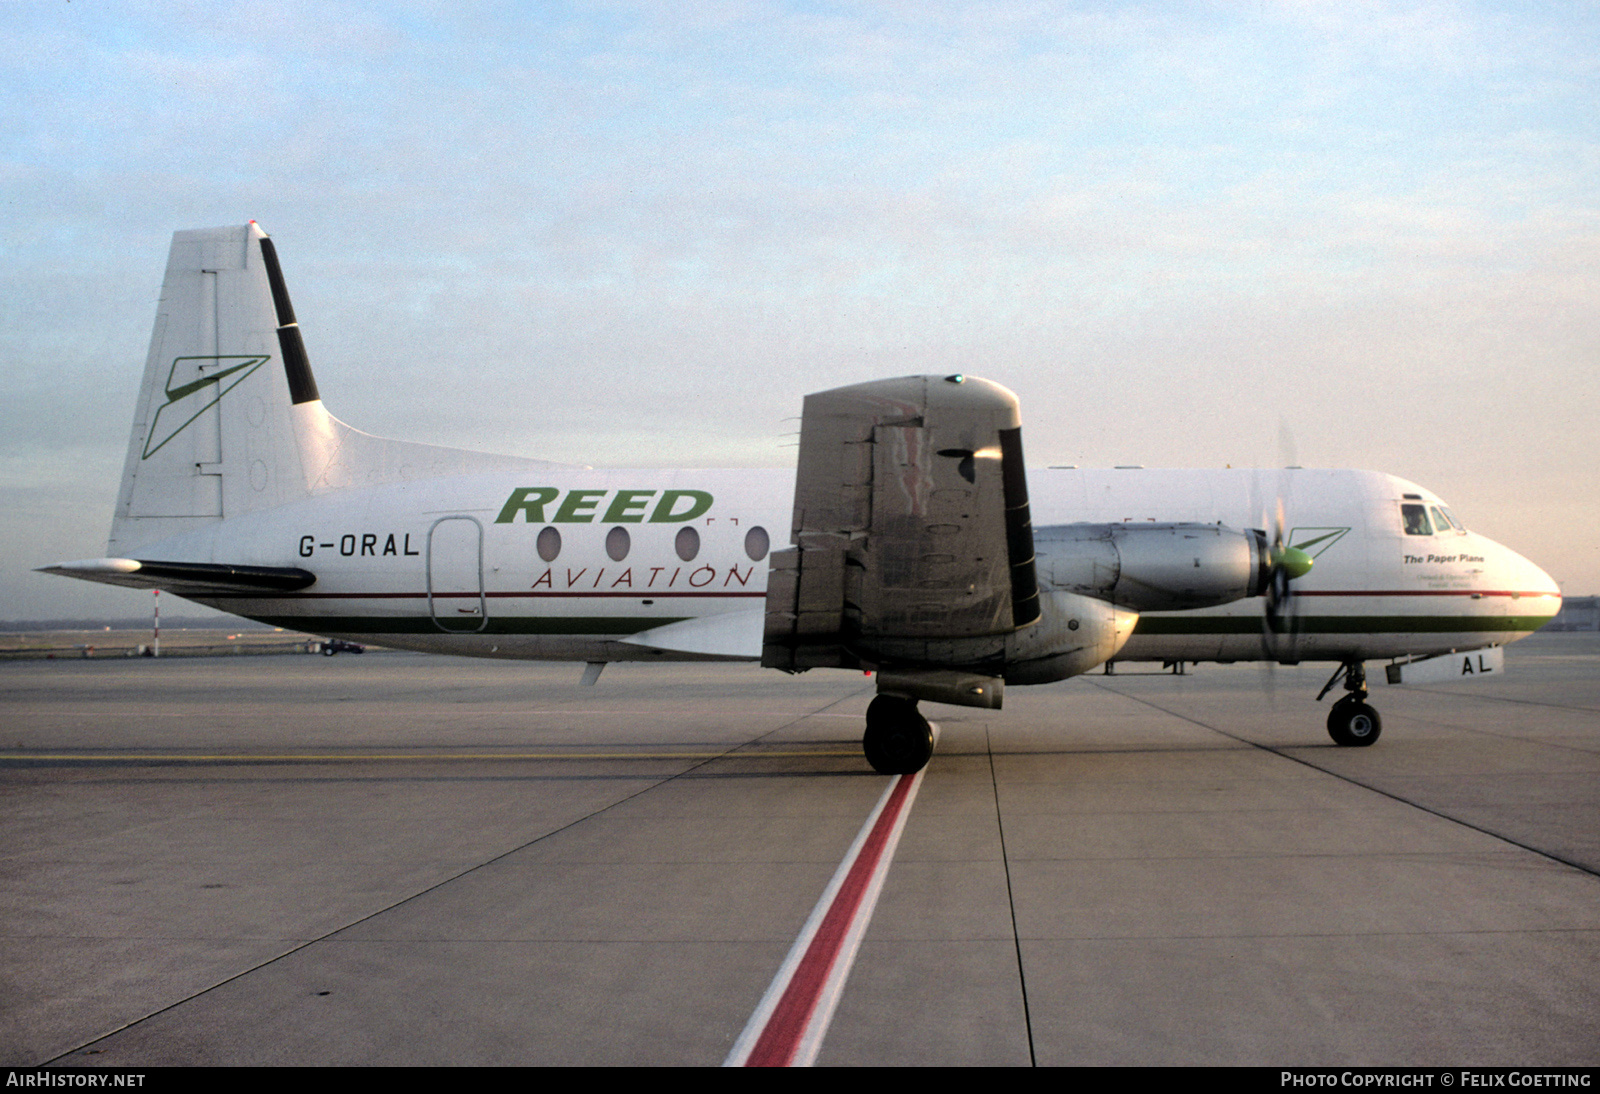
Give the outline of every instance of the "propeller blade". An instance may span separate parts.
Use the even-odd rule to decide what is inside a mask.
[[[1269,578],[1265,592],[1262,638],[1263,653],[1268,662],[1297,660],[1300,632],[1297,601],[1291,583],[1310,571],[1314,561],[1308,553],[1289,544],[1286,510],[1292,467],[1286,466],[1278,472],[1278,487],[1273,506],[1269,560]],[[1292,460],[1293,441],[1286,427],[1280,423],[1280,449]]]

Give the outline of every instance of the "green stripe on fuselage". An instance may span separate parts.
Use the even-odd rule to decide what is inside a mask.
[[[479,621],[475,616],[450,617],[438,622],[431,616],[393,617],[294,615],[251,616],[272,626],[315,633],[400,634],[549,635],[628,635],[682,621],[687,617],[521,617],[517,616],[491,617],[483,630],[470,629]]]
[[[352,616],[276,615],[251,617],[269,625],[318,633],[401,634],[558,635],[627,635],[678,622],[690,617],[639,617],[491,616],[484,630],[470,629],[478,620],[471,616],[448,617],[440,623],[430,616]],[[1533,632],[1550,621],[1546,616],[1310,616],[1293,620],[1293,632],[1300,634],[1384,634]],[[1194,635],[1259,635],[1263,629],[1260,617],[1146,616],[1140,618],[1133,634],[1140,636]]]
[[[1550,621],[1547,616],[1420,616],[1386,615],[1382,616],[1327,616],[1299,617],[1285,624],[1296,634],[1372,634],[1533,632]],[[1133,635],[1222,635],[1261,634],[1262,619],[1249,617],[1141,616]]]

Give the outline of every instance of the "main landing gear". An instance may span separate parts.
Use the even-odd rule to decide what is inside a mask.
[[[931,758],[934,742],[932,728],[918,710],[916,699],[880,693],[869,705],[866,716],[867,723],[863,741],[865,756],[874,769],[883,774],[910,774],[921,770]]]
[[[1327,726],[1330,736],[1337,745],[1349,747],[1366,747],[1376,742],[1381,732],[1381,720],[1377,711],[1366,702],[1368,691],[1363,662],[1347,661],[1337,669],[1317,697],[1320,702],[1343,673],[1344,687],[1348,694],[1334,704],[1328,716]]]

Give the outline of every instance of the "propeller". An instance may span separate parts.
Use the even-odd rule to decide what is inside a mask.
[[[1298,601],[1292,583],[1309,572],[1313,564],[1312,555],[1289,544],[1285,511],[1290,482],[1288,471],[1295,466],[1293,439],[1285,425],[1279,424],[1280,469],[1271,518],[1270,546],[1268,550],[1268,578],[1263,595],[1265,599],[1262,636],[1263,653],[1269,662],[1297,660],[1301,632]],[[1267,523],[1267,514],[1263,511],[1263,525]]]
[[[1284,509],[1281,497],[1277,505],[1269,556],[1269,572],[1265,598],[1263,641],[1265,652],[1272,658],[1292,659],[1297,651],[1300,634],[1298,611],[1298,599],[1294,594],[1292,582],[1308,573],[1314,564],[1309,553],[1287,544],[1283,515]]]

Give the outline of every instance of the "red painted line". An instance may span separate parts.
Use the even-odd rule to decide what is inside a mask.
[[[891,796],[849,868],[844,881],[745,1062],[745,1066],[788,1067],[795,1057],[866,893],[885,846],[912,788],[915,775],[900,775]]]

